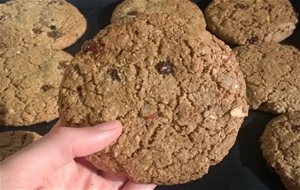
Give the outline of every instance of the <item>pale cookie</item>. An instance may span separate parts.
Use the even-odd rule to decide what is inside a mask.
[[[34,124],[45,121],[50,121],[58,117],[57,103],[58,95],[58,89],[62,79],[64,68],[69,62],[71,60],[72,56],[60,50],[55,50],[38,47],[20,47],[16,48],[11,48],[4,53],[0,55],[0,125],[13,126],[21,126]]]
[[[18,151],[27,146],[33,142],[37,140],[41,137],[40,135],[34,132],[24,131],[9,131],[7,132],[1,132],[0,135],[0,161],[2,161]]]
[[[87,26],[85,18],[81,14],[74,6],[63,0],[12,0],[0,6],[0,29],[0,41],[10,47],[25,44],[51,47],[55,49],[63,49],[73,44],[82,36],[85,31]],[[12,38],[8,35],[1,34],[3,30],[8,30],[10,33],[18,38]],[[5,39],[10,38],[12,39]]]
[[[300,81],[299,77],[300,73],[300,51],[294,47],[286,45],[274,44],[261,44],[259,45],[254,45],[242,46],[234,49],[242,71],[243,71],[246,80],[247,90],[247,96],[248,102],[252,109],[257,109],[278,114],[293,111],[300,111],[300,100],[299,96],[300,86]]]
[[[210,166],[218,163],[226,156],[233,145],[242,122],[248,111],[246,101],[245,82],[234,55],[228,46],[205,31],[201,32],[196,35],[190,35],[187,22],[179,18],[164,14],[133,19],[132,22],[116,23],[107,27],[98,34],[96,38],[86,43],[67,70],[60,91],[59,103],[61,119],[63,123],[69,126],[90,126],[105,121],[120,120],[124,127],[120,138],[112,145],[103,151],[88,157],[89,161],[102,170],[125,175],[134,181],[144,183],[167,184],[179,184],[200,178],[207,173]]]
[[[274,42],[276,43],[282,41],[292,34],[298,21],[295,10],[293,8],[289,0],[213,0],[208,6],[205,11],[205,16],[208,28],[221,39],[231,44],[241,45],[246,44],[254,44],[264,42]]]
[[[261,148],[263,155],[269,165],[272,166],[279,175],[283,183],[288,190],[300,190],[300,112],[292,112],[287,114],[282,115],[272,120],[267,126],[260,140],[261,144],[260,148]]]
[[[188,0],[150,0],[152,1],[146,0],[125,0],[117,6],[112,15],[111,22],[115,22],[123,18],[129,18],[136,17],[139,13],[146,14],[161,13],[165,13],[173,15],[187,20],[189,24],[194,26],[199,29],[206,29],[206,23],[202,12],[197,5],[192,2]]]

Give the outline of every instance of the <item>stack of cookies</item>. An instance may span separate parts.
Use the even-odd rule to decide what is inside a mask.
[[[287,0],[266,0],[262,1],[250,0],[245,0],[241,1],[235,0],[213,0],[205,10],[205,15],[207,23],[209,29],[220,38],[229,44],[239,46],[233,49],[245,77],[247,89],[247,100],[251,109],[258,110],[275,114],[283,114],[269,123],[264,132],[261,138],[261,149],[265,158],[269,165],[275,168],[275,170],[280,176],[287,189],[296,190],[300,190],[300,119],[300,81],[299,77],[300,71],[300,51],[294,46],[278,44],[293,33],[298,21],[296,13],[291,3]]]
[[[86,29],[86,20],[75,7],[63,0],[45,0],[41,1],[33,0],[13,0],[0,5],[0,112],[0,125],[7,126],[26,126],[55,119],[58,117],[58,105],[57,105],[59,86],[62,79],[64,70],[71,60],[73,56],[61,50],[73,44],[82,36]],[[2,160],[24,146],[37,139],[38,135],[34,133],[22,131],[1,133],[0,144],[1,155],[0,160]]]
[[[135,182],[162,184],[178,184],[201,178],[208,170],[210,166],[219,163],[228,153],[235,142],[239,129],[248,112],[248,106],[246,102],[246,88],[244,79],[238,63],[231,49],[221,41],[205,30],[205,21],[202,13],[196,5],[187,0],[155,0],[151,1],[131,0],[126,0],[113,11],[112,24],[101,31],[92,39],[84,44],[81,50],[75,57],[67,69],[60,89],[59,102],[59,109],[61,120],[66,126],[75,127],[91,126],[105,121],[120,120],[124,127],[123,132],[117,141],[103,151],[86,157],[93,165],[102,170],[126,176]]]
[[[74,58],[60,50],[72,44],[82,35],[86,28],[86,22],[76,8],[62,0],[14,0],[0,5],[0,75],[1,82],[0,93],[0,124],[10,126],[29,125],[58,118],[58,109],[62,123],[70,127],[84,127],[111,120],[118,120],[122,122],[124,129],[119,139],[105,150],[86,157],[90,162],[99,169],[127,177],[136,182],[168,185],[185,183],[200,178],[208,172],[210,166],[218,164],[228,153],[235,142],[239,130],[249,108],[281,115],[270,122],[261,138],[261,148],[267,161],[281,177],[284,184],[290,190],[300,190],[300,99],[298,95],[300,87],[300,53],[297,48],[279,43],[292,35],[298,21],[295,11],[289,0],[212,0],[203,14],[197,5],[188,0],[125,0],[115,8],[111,18],[111,24],[102,30],[92,39],[84,43],[80,51]],[[1,159],[5,158],[34,140],[40,138],[38,134],[20,131],[0,134]],[[20,142],[20,138],[28,140]]]

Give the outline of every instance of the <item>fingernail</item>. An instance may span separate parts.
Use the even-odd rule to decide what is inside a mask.
[[[95,127],[99,128],[100,131],[103,131],[114,130],[114,129],[122,127],[122,124],[118,121],[109,121],[111,122],[107,122],[96,125]]]

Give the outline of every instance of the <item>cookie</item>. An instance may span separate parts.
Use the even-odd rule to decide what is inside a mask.
[[[2,161],[8,157],[15,153],[21,149],[27,146],[33,142],[37,140],[41,137],[40,135],[34,132],[24,131],[8,131],[6,132],[1,132],[0,135],[0,161]]]
[[[2,43],[6,42],[9,47],[15,46],[21,44],[25,44],[51,47],[55,49],[63,49],[75,43],[82,35],[85,31],[87,26],[85,18],[81,14],[75,7],[63,0],[45,0],[41,1],[33,0],[12,0],[0,6],[0,25],[2,26],[0,29],[0,33],[3,33],[3,29],[11,32],[15,37],[9,40],[5,39],[10,37],[6,35],[0,35]]]
[[[206,29],[206,23],[202,12],[197,5],[192,2],[188,0],[150,0],[152,1],[144,0],[125,0],[120,4],[119,4],[113,12],[112,19],[111,17],[111,22],[116,22],[123,18],[130,18],[135,17],[139,14],[147,14],[162,13],[171,14],[180,18],[187,20],[189,24],[197,28],[202,29]]]
[[[255,0],[213,0],[208,6],[205,11],[205,16],[208,28],[221,39],[228,43],[237,45],[254,44],[263,42],[272,43],[276,43],[282,41],[292,34],[298,21],[295,10],[293,8],[289,0],[265,0],[261,1]]]
[[[58,89],[63,76],[64,66],[68,64],[72,57],[72,56],[60,50],[55,50],[39,47],[20,47],[16,48],[11,48],[0,55],[0,125],[11,126],[18,126],[29,125],[52,120],[58,117],[57,103],[58,95]]]
[[[276,44],[261,44],[259,45],[251,45],[239,47],[234,49],[235,53],[245,77],[247,88],[247,96],[248,102],[252,109],[258,109],[262,111],[271,112],[277,114],[294,111],[300,111],[300,101],[299,97],[300,83],[299,77],[300,71],[300,54],[299,50],[292,46]]]
[[[242,122],[248,111],[246,101],[245,82],[234,55],[228,46],[205,31],[201,32],[194,36],[189,34],[188,23],[182,19],[165,14],[134,19],[130,22],[112,24],[100,32],[93,40],[86,42],[81,51],[74,59],[66,72],[61,86],[59,100],[59,109],[61,120],[65,125],[74,127],[91,126],[97,123],[113,120],[120,120],[124,127],[120,138],[112,145],[105,150],[90,156],[86,158],[98,168],[106,171],[125,175],[135,182],[162,184],[176,184],[183,183],[200,178],[207,173],[210,166],[218,163],[227,155],[229,150],[233,145]]]
[[[0,54],[1,54],[11,47],[14,47],[16,43],[14,42],[18,41],[19,38],[17,34],[4,26],[0,25],[0,40],[1,38],[0,43]]]
[[[262,151],[264,157],[269,165],[274,168],[281,178],[282,182],[288,190],[300,190],[300,112],[291,112],[280,116],[270,121],[260,139],[261,144],[260,147]]]

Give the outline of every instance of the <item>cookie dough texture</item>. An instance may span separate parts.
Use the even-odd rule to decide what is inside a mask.
[[[41,137],[40,135],[34,132],[24,131],[9,131],[7,132],[1,132],[0,135],[0,161],[2,161],[13,154],[37,140]]]
[[[164,13],[173,15],[183,19],[186,19],[189,24],[199,29],[206,29],[206,23],[202,12],[197,5],[192,2],[188,0],[150,0],[152,1],[146,0],[125,0],[117,6],[112,15],[111,22],[115,22],[123,18],[129,18],[136,17],[139,13],[145,14]]]
[[[43,46],[49,46],[55,49],[63,49],[75,43],[82,35],[85,31],[87,26],[85,19],[77,9],[72,5],[63,0],[12,0],[0,5],[0,41],[10,47],[25,44]],[[7,36],[7,31],[9,32]]]
[[[189,32],[188,25],[184,20],[164,14],[135,19],[131,22],[116,23],[102,30],[95,38],[84,45],[81,51],[72,62],[72,67],[68,67],[60,92],[59,105],[62,122],[70,126],[90,126],[103,121],[120,120],[124,126],[123,133],[115,143],[105,150],[88,157],[89,161],[102,170],[125,175],[136,182],[163,184],[173,184],[184,183],[201,177],[208,172],[209,167],[218,163],[226,156],[234,143],[239,129],[243,120],[247,113],[245,86],[243,77],[233,53],[230,48],[207,32],[199,33],[193,36]]]
[[[16,48],[10,48],[0,55],[0,124],[7,126],[21,126],[35,124],[40,122],[53,120],[58,117],[58,108],[57,104],[59,87],[63,76],[64,66],[70,62],[72,56],[60,50],[54,50],[38,47],[20,47]]]
[[[247,96],[248,102],[252,109],[258,109],[262,111],[271,112],[277,114],[293,111],[300,111],[300,100],[299,98],[300,82],[299,76],[300,72],[300,54],[299,50],[292,46],[276,44],[261,44],[259,45],[251,45],[239,47],[234,49],[235,53],[245,77],[247,88]]]
[[[272,120],[267,126],[260,140],[262,145],[260,147],[263,153],[263,155],[269,165],[272,166],[279,175],[286,188],[289,190],[300,190],[300,112],[293,112],[286,114],[282,115]]]
[[[207,23],[209,29],[220,38],[228,43],[237,45],[254,44],[264,42],[272,42],[276,43],[282,41],[292,34],[298,21],[295,10],[293,8],[289,0],[213,0],[208,6],[205,11],[205,16]]]

